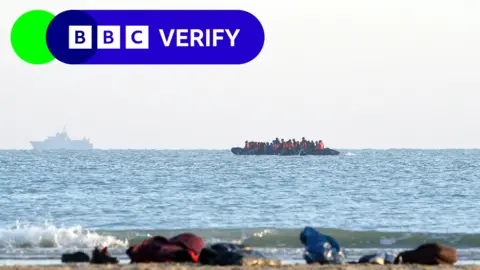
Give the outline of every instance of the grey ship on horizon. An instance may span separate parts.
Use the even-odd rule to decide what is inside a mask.
[[[93,149],[93,145],[89,139],[84,138],[81,140],[72,140],[67,133],[65,126],[62,132],[57,132],[55,136],[50,136],[46,139],[42,141],[30,141],[31,144],[34,150],[88,150]]]

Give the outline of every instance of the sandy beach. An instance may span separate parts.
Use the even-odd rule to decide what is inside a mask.
[[[38,270],[42,269],[57,270],[68,270],[72,269],[93,270],[113,269],[120,270],[183,270],[190,269],[205,270],[256,269],[269,269],[276,268],[280,269],[299,270],[317,269],[326,270],[407,270],[415,270],[426,269],[430,270],[445,269],[451,269],[452,267],[448,266],[434,266],[412,265],[333,265],[327,266],[298,264],[275,267],[263,267],[241,266],[216,267],[212,266],[203,266],[188,264],[144,264],[112,265],[101,265],[79,264],[77,265],[41,266],[25,266],[21,265],[11,266],[4,266],[0,267],[0,270]],[[480,266],[476,265],[462,265],[460,266],[453,266],[457,269],[472,270],[480,270]]]

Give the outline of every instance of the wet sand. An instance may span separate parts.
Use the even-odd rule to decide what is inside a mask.
[[[20,265],[12,266],[1,266],[0,270],[41,270],[45,269],[52,270],[109,270],[113,269],[118,270],[185,270],[189,269],[206,270],[228,270],[251,269],[267,269],[304,270],[316,269],[327,270],[408,270],[431,270],[452,269],[452,267],[446,266],[433,266],[411,265],[354,265],[332,266],[323,266],[317,265],[313,266],[305,265],[290,265],[275,267],[236,266],[222,267],[206,266],[179,264],[143,264],[121,265],[100,265],[78,264],[80,265],[58,266],[24,266]],[[480,265],[462,265],[460,266],[454,266],[455,269],[472,270],[480,270]]]

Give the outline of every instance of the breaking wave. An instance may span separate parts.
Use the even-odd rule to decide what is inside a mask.
[[[105,234],[103,234],[85,229],[80,226],[67,227],[67,228],[54,226],[56,225],[46,223],[44,226],[31,226],[18,224],[13,227],[5,229],[0,229],[0,248],[91,248],[97,246],[106,246],[122,248],[128,246],[128,240],[124,239],[122,240],[116,236]]]
[[[171,237],[177,234],[188,231],[197,234],[205,239],[207,243],[223,241],[242,243],[253,247],[276,248],[300,248],[299,234],[302,228],[292,229],[258,228],[218,229],[212,229],[132,230],[88,230],[80,226],[66,227],[58,227],[53,224],[45,224],[41,226],[22,225],[18,224],[15,226],[0,230],[0,249],[58,248],[67,249],[81,249],[92,248],[96,246],[105,246],[122,249],[130,245],[138,243],[151,236],[160,235]],[[324,228],[317,228],[322,232],[335,238],[346,248],[410,248],[426,242],[437,241],[460,248],[480,248],[480,234],[450,233],[393,232],[369,231],[358,231]]]

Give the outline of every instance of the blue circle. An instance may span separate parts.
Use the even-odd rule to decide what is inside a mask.
[[[75,10],[68,10],[57,15],[51,22],[47,30],[47,44],[50,51],[57,60],[67,64],[81,64],[87,61],[96,54],[97,46],[97,23],[92,17],[83,11]],[[92,45],[91,49],[69,49],[69,26],[91,26],[91,45]]]

